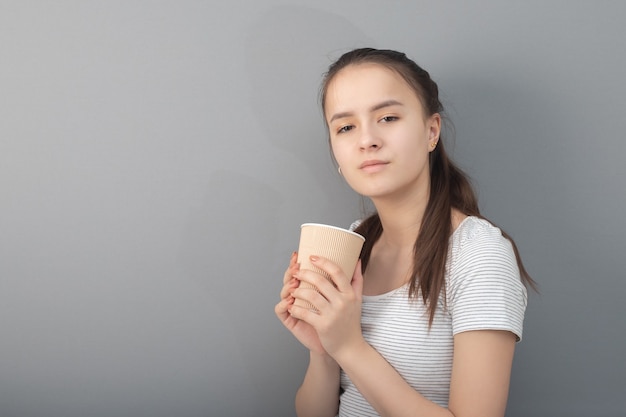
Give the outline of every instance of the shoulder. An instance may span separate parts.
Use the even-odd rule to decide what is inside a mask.
[[[503,236],[501,230],[486,220],[473,216],[469,216],[462,221],[451,237],[449,255],[450,268],[462,267],[464,262],[479,262],[483,259],[499,258],[508,259],[516,264],[515,255],[510,241]]]
[[[492,237],[501,236],[501,230],[487,220],[473,216],[468,216],[462,220],[453,234],[452,238],[459,243],[464,243],[477,237]]]
[[[521,339],[522,322],[527,301],[526,289],[522,283],[516,258],[510,241],[503,236],[501,230],[487,221],[474,217],[467,217],[452,235],[448,261],[446,294],[448,306],[452,315],[457,317],[455,333],[466,330],[489,329],[506,329],[512,331]]]
[[[520,275],[514,251],[511,242],[503,236],[501,230],[486,220],[471,216],[463,221],[455,231],[451,238],[447,267],[448,271],[449,286],[454,287],[458,285],[467,284],[467,281],[501,281],[521,284]]]

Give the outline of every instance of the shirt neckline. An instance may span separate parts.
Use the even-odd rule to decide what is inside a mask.
[[[410,283],[406,283],[396,288],[384,293],[375,295],[362,295],[363,302],[374,302],[391,296],[404,288],[408,288],[409,284]],[[456,228],[451,235],[450,239],[452,240],[459,233],[459,231],[463,226],[470,218],[477,218],[474,216],[466,216],[459,224]]]

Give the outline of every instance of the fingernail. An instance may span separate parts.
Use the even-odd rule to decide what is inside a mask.
[[[313,255],[311,255],[310,258],[311,262],[316,262],[320,259],[317,256]]]

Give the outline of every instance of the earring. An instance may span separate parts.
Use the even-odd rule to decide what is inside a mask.
[[[338,167],[338,172],[341,176],[342,174],[341,167]]]
[[[432,141],[431,146],[433,149],[437,146],[437,142],[433,142]]]

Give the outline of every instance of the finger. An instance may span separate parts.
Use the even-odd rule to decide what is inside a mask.
[[[340,267],[335,263],[326,258],[319,256],[311,256],[310,260],[312,264],[325,272],[330,276],[335,286],[340,292],[344,292],[350,289],[350,280],[346,276]]]
[[[280,298],[283,299],[287,298],[291,293],[291,292],[299,286],[299,282],[296,278],[291,278],[282,288],[280,294]]]
[[[294,304],[289,307],[288,312],[290,316],[294,319],[303,321],[311,325],[315,328],[318,321],[320,317],[318,312],[312,309],[302,306]]]
[[[330,299],[333,293],[336,293],[337,291],[332,282],[325,276],[318,272],[307,269],[302,269],[296,273],[295,277],[299,282],[298,288],[309,288],[313,287],[317,289],[325,298]]]
[[[327,304],[328,306],[328,300],[315,288],[297,288],[292,292],[292,296],[299,301],[295,304],[302,305],[308,305],[313,306],[313,308],[320,311],[324,309]]]
[[[283,281],[284,285],[285,284],[292,278],[295,273],[299,268],[299,264],[297,262],[297,252],[293,252],[290,258],[290,260],[289,265],[284,274]]]
[[[281,321],[285,321],[290,316],[289,310],[294,302],[294,298],[290,296],[289,298],[283,299],[275,305],[275,313]]]
[[[355,293],[359,298],[359,300],[362,296],[363,287],[363,283],[362,266],[360,258],[356,266],[352,280],[351,285]]]

